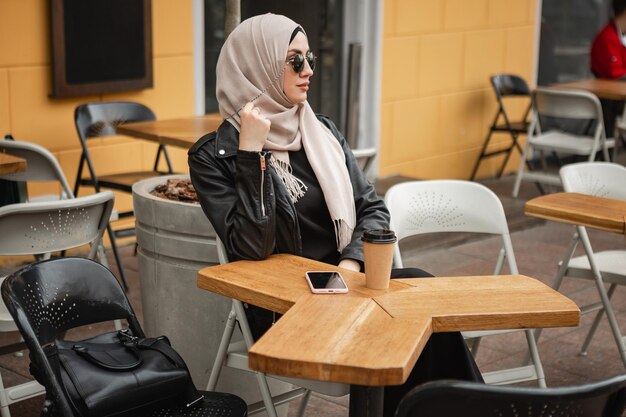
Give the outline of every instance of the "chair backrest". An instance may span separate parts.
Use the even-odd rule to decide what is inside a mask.
[[[27,161],[27,166],[26,171],[15,173],[0,175],[0,179],[10,180],[12,181],[59,182],[65,198],[73,198],[73,194],[62,170],[54,155],[42,146],[30,142],[7,140],[0,140],[0,151],[20,157]]]
[[[76,107],[75,112],[75,125],[80,139],[84,146],[86,140],[91,138],[100,137],[111,136],[115,135],[117,126],[123,123],[155,120],[156,117],[153,111],[146,106],[140,103],[132,102],[119,101],[117,102],[95,102],[82,104]]]
[[[525,80],[517,75],[509,74],[497,74],[489,78],[494,89],[495,94],[499,99],[506,96],[530,96],[530,90]]]
[[[15,322],[31,354],[31,360],[38,370],[44,385],[55,406],[55,415],[74,416],[63,391],[57,381],[52,368],[41,346],[52,342],[64,332],[75,327],[117,319],[126,319],[134,335],[141,337],[145,336],[123,290],[114,275],[102,265],[89,259],[68,257],[49,260],[28,265],[5,279],[1,289],[3,300]]]
[[[114,195],[110,190],[96,194],[78,198],[48,202],[37,202],[14,204],[0,207],[0,232],[3,236],[0,240],[0,255],[32,255],[64,250],[89,243],[92,245],[89,257],[94,259],[98,244],[106,228],[114,203]]]
[[[499,198],[488,188],[475,182],[456,180],[432,180],[428,181],[411,181],[395,185],[388,190],[385,197],[385,202],[391,214],[391,227],[396,233],[399,242],[406,237],[420,234],[444,232],[464,232],[493,234],[502,236],[505,251],[511,273],[516,275],[518,272],[509,234],[505,213]],[[402,265],[398,244],[395,251],[394,264],[399,267]]]
[[[567,119],[578,119],[595,120],[603,126],[602,108],[599,99],[593,94],[587,91],[546,88],[537,88],[532,93],[532,103],[534,112],[542,116]]]
[[[398,406],[396,417],[456,417],[460,415],[468,417],[512,417],[516,416],[531,417],[563,416],[582,417],[619,417],[626,408],[626,375],[621,375],[607,380],[573,387],[557,388],[514,387],[497,386],[473,382],[455,381],[438,381],[424,384],[408,392]]]
[[[560,174],[563,185],[565,191],[591,195],[613,199],[626,200],[626,167],[615,163],[603,162],[584,162],[580,163],[568,164],[560,169]]]
[[[368,171],[377,154],[377,150],[374,146],[369,148],[352,149],[352,153],[359,164],[363,172],[367,174]]]
[[[96,261],[80,257],[64,257],[33,263],[23,268],[6,278],[2,285],[2,296],[19,328],[31,331],[40,345],[52,342],[60,334],[70,329],[90,324],[120,319],[130,319],[137,326],[136,316],[120,284],[111,271]]]

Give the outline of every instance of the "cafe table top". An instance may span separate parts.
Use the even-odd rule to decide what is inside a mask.
[[[218,112],[201,116],[130,123],[121,124],[116,128],[118,133],[155,142],[164,145],[179,147],[186,149],[190,148],[196,141],[206,134],[216,130],[223,121],[222,117]]]
[[[0,174],[9,174],[26,171],[27,163],[25,159],[12,155],[0,152]]]
[[[397,385],[405,381],[432,332],[578,326],[580,311],[574,302],[535,279],[521,275],[422,278],[392,280],[388,290],[373,290],[366,288],[364,274],[296,256],[281,254],[259,261],[240,261],[204,268],[198,272],[198,287],[203,289],[284,314],[249,351],[249,366],[253,369],[277,375],[371,386]],[[304,277],[306,271],[341,271],[350,291],[345,294],[311,294]]]
[[[568,89],[574,89],[590,91],[600,98],[621,101],[626,100],[626,81],[621,80],[601,79],[586,79],[577,81],[554,84],[550,87]]]
[[[626,201],[611,199],[590,195],[566,192],[561,192],[537,197],[528,201],[525,206],[525,213],[530,216],[571,224],[589,227],[615,233],[626,234]]]

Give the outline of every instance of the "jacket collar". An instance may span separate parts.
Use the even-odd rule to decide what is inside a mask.
[[[238,141],[239,133],[231,123],[226,120],[218,127],[216,134],[214,151],[216,158],[224,158],[236,155],[238,150]]]

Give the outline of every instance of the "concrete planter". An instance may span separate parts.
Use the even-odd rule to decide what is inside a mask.
[[[152,178],[138,182],[133,187],[133,200],[136,222],[139,272],[141,285],[144,329],[149,336],[167,335],[176,349],[186,361],[197,387],[205,389],[231,304],[230,299],[197,288],[197,271],[206,266],[218,263],[215,240],[215,232],[199,205],[162,199],[149,193],[158,185],[163,184],[170,178],[189,178],[183,175],[173,175]],[[261,397],[253,374],[224,368],[220,376],[217,390],[237,394],[249,403],[259,401]],[[278,393],[287,389],[290,385],[278,381],[272,392]]]

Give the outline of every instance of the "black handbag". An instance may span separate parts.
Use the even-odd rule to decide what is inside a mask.
[[[73,408],[81,416],[86,417],[131,416],[150,410],[166,403],[170,405],[176,404],[190,407],[203,398],[195,388],[186,365],[178,353],[171,347],[168,339],[164,336],[156,338],[136,338],[127,330],[120,330],[77,342],[56,339],[55,345],[45,347],[47,356],[64,388]]]

